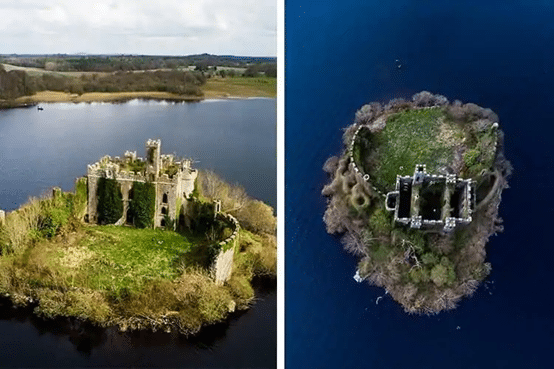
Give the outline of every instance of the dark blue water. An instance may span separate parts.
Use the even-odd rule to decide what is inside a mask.
[[[66,190],[72,190],[75,178],[86,174],[86,165],[96,161],[105,154],[123,156],[125,150],[137,150],[137,154],[144,157],[145,143],[148,138],[162,139],[162,153],[173,153],[195,159],[197,168],[212,169],[230,182],[242,184],[249,194],[274,206],[276,202],[276,106],[274,98],[229,101],[209,101],[198,103],[175,104],[133,101],[125,104],[44,104],[43,112],[33,108],[0,111],[0,209],[16,209],[31,196],[37,196],[56,185]],[[0,366],[31,367],[135,366],[186,367],[276,367],[276,289],[275,282],[256,285],[257,302],[247,311],[234,314],[225,322],[202,329],[199,335],[188,339],[175,334],[144,332],[122,333],[113,328],[103,329],[66,319],[44,320],[32,315],[32,309],[14,309],[8,299],[0,299]]]
[[[492,368],[552,367],[551,348],[554,341],[554,314],[551,282],[554,278],[554,248],[550,232],[554,211],[553,93],[554,79],[554,3],[547,1],[352,1],[308,3],[288,0],[286,4],[286,194],[286,363],[291,367],[338,368]],[[464,300],[456,310],[431,317],[409,316],[387,295],[376,306],[376,298],[385,291],[353,281],[356,259],[342,251],[338,238],[326,234],[322,220],[326,202],[319,192],[328,179],[321,168],[327,157],[340,153],[342,128],[352,123],[355,111],[365,103],[373,101],[385,102],[394,97],[409,97],[422,89],[492,109],[500,116],[500,125],[506,135],[506,155],[515,168],[509,189],[504,192],[500,213],[504,220],[505,232],[490,239],[487,251],[493,269],[488,281],[472,298]],[[403,69],[396,69],[395,59],[402,61]]]

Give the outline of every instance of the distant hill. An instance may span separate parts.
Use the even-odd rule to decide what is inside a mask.
[[[276,65],[277,57],[262,57],[205,54],[182,56],[138,55],[123,55],[65,54],[40,55],[24,54],[6,54],[0,55],[0,63],[4,63],[18,66],[51,69],[59,71],[86,71],[107,72],[131,70],[140,70],[200,66],[200,69],[213,66],[238,67],[244,68],[254,65]]]

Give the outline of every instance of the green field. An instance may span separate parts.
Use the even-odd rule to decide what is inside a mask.
[[[400,112],[389,116],[385,128],[381,131],[371,135],[367,130],[361,132],[360,138],[354,147],[361,145],[361,152],[368,152],[373,151],[369,162],[364,158],[356,158],[364,171],[369,174],[375,184],[384,191],[389,191],[393,189],[395,184],[397,175],[412,175],[416,164],[426,164],[428,173],[435,173],[439,167],[444,166],[451,162],[453,153],[452,147],[463,135],[462,131],[455,126],[444,121],[445,114],[441,108],[434,108],[430,109],[417,109]]]
[[[121,291],[123,288],[133,291],[139,290],[146,281],[156,278],[174,279],[180,274],[177,266],[177,262],[180,256],[189,252],[193,249],[193,243],[178,233],[151,229],[139,229],[111,226],[100,226],[87,229],[87,236],[80,242],[79,246],[95,255],[79,266],[78,283],[90,288],[97,289]],[[62,251],[58,255],[63,258],[71,255],[72,249]]]
[[[277,93],[276,78],[266,77],[229,77],[225,78],[217,77],[212,77],[206,81],[206,84],[201,87],[204,93],[204,96],[208,98],[225,97],[276,97]]]

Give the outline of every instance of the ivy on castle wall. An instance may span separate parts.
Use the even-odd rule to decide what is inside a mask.
[[[140,182],[133,182],[133,198],[130,202],[128,211],[129,211],[134,223],[135,227],[140,228],[152,227],[153,223],[153,219],[155,212],[155,201],[156,197],[155,188],[153,184],[149,182],[144,183]]]
[[[120,219],[123,214],[123,206],[121,189],[116,180],[102,177],[98,179],[98,200],[97,211],[99,224],[114,224]]]
[[[83,219],[85,215],[87,210],[88,192],[88,187],[87,178],[83,177],[78,179],[75,185],[75,193],[72,206],[72,212],[74,216],[78,219]]]
[[[199,190],[198,181],[198,177],[196,177],[194,181],[194,187],[192,192],[190,196],[191,198],[198,199],[200,195]]]

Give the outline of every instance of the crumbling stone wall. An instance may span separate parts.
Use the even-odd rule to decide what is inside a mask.
[[[220,251],[214,260],[210,269],[212,276],[217,284],[221,285],[230,278],[232,272],[233,262],[233,258],[235,251],[239,244],[239,233],[240,227],[238,222],[232,215],[220,213],[217,216],[227,221],[232,224],[233,230],[232,235],[219,243]]]

